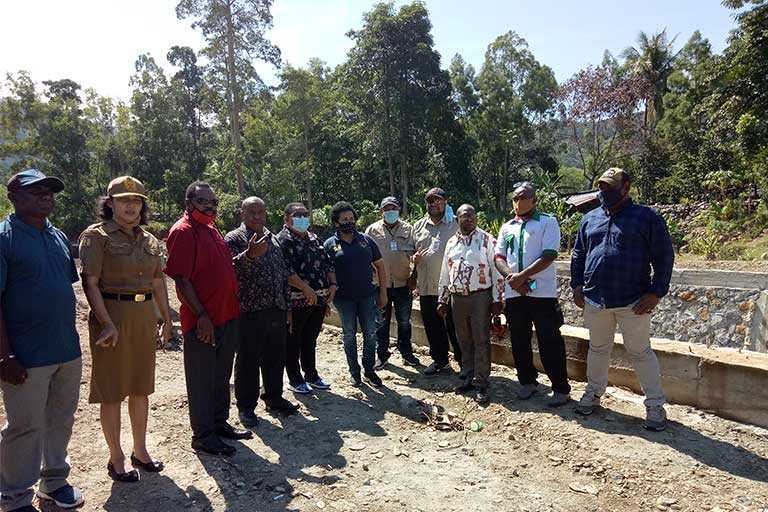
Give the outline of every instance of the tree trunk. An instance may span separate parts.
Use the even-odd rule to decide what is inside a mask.
[[[309,148],[307,134],[307,128],[305,123],[303,138],[305,158],[306,174],[305,179],[306,181],[307,207],[310,219],[312,218],[313,204],[312,174]]]
[[[388,161],[389,183],[389,192],[391,196],[394,196],[396,192],[395,183],[395,173],[393,165],[393,158],[390,152],[388,155]]]
[[[402,213],[405,217],[408,213],[408,192],[409,194],[408,185],[408,158],[401,158],[401,182],[402,204]]]
[[[241,158],[241,147],[240,124],[239,116],[241,109],[241,101],[237,84],[237,80],[235,56],[234,42],[235,36],[232,16],[231,3],[227,1],[226,6],[227,40],[227,56],[226,61],[228,89],[227,94],[230,105],[230,119],[231,139],[234,152],[234,163],[238,189],[238,193],[241,198],[245,198],[245,188]]]
[[[501,178],[502,184],[501,207],[500,213],[506,216],[507,210],[507,199],[508,178],[509,170],[509,149],[507,146],[505,149],[505,161],[503,174]]]

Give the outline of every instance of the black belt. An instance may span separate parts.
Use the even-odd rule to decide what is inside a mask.
[[[126,294],[122,293],[121,294],[111,293],[102,293],[102,297],[106,299],[122,301],[135,302],[143,302],[148,301],[152,299],[152,293],[140,294],[136,294],[130,293]]]

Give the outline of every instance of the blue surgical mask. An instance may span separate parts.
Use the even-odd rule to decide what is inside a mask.
[[[399,219],[400,214],[399,211],[395,210],[389,210],[383,212],[383,216],[384,220],[387,224],[395,224]]]
[[[305,233],[309,229],[310,225],[310,221],[309,217],[305,216],[300,216],[298,217],[293,217],[293,228],[297,231],[301,233]]]
[[[446,205],[446,207],[444,217],[445,221],[449,223],[454,221],[455,217],[453,209],[450,205]]]

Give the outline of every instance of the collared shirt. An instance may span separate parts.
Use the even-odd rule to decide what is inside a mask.
[[[418,273],[417,283],[420,296],[437,296],[439,292],[438,285],[447,241],[458,231],[458,225],[456,221],[447,222],[442,218],[436,225],[428,215],[415,223],[413,227],[413,236],[416,251],[424,251],[424,255],[416,269]]]
[[[66,235],[46,220],[44,229],[40,230],[27,224],[13,213],[0,224],[0,282],[1,306],[11,351],[25,368],[46,366],[70,361],[82,356],[75,324],[76,299],[72,284],[79,279],[74,260],[71,254],[69,241]]]
[[[261,256],[251,259],[246,255],[250,239],[254,236],[255,232],[242,225],[225,235],[225,240],[231,252],[237,277],[240,284],[240,304],[243,311],[253,312],[276,308],[282,310],[290,310],[290,289],[287,280],[293,273],[288,266],[283,256],[283,252],[277,239],[268,229],[264,228],[264,235],[268,236],[269,243],[266,252]]]
[[[365,234],[371,237],[376,243],[381,253],[389,278],[389,287],[402,287],[407,285],[407,281],[411,274],[411,257],[415,251],[415,247],[413,239],[413,227],[400,219],[394,226],[387,226],[383,219],[370,225],[366,230]]]
[[[276,237],[282,249],[284,258],[289,268],[312,288],[319,297],[318,304],[324,304],[324,298],[328,296],[330,284],[327,275],[334,272],[333,260],[327,253],[315,233],[307,232],[305,236],[297,236],[285,226]],[[290,295],[292,308],[308,307],[304,293],[299,290],[291,288]]]
[[[99,278],[99,288],[102,292],[113,293],[148,293],[152,291],[152,280],[162,277],[162,250],[160,242],[151,234],[140,227],[134,229],[134,237],[127,233],[112,219],[88,227],[81,236],[80,247],[80,256],[82,267],[82,273]]]
[[[560,248],[560,229],[557,220],[552,216],[535,211],[530,217],[525,219],[516,217],[502,225],[498,235],[496,247],[496,257],[504,260],[513,272],[520,272],[531,265],[542,256],[547,255],[556,257]],[[555,264],[530,277],[536,282],[536,288],[530,291],[526,296],[542,298],[554,298],[558,296]],[[505,284],[505,298],[520,297],[519,293]]]
[[[504,280],[494,263],[495,255],[495,240],[492,235],[478,228],[468,235],[457,233],[447,241],[439,283],[440,294],[439,301],[447,303],[449,294],[467,295],[474,292],[492,288],[493,302],[501,302],[503,298]]]
[[[221,234],[216,227],[202,224],[193,219],[185,212],[170,230],[166,244],[168,251],[168,259],[164,271],[170,278],[187,278],[194,288],[197,296],[211,320],[214,326],[220,326],[239,317],[240,309],[237,295],[238,285],[230,252]],[[197,318],[192,311],[185,303],[182,293],[177,286],[177,294],[181,300],[180,317],[183,332],[188,332],[197,326]]]
[[[377,287],[373,282],[373,262],[380,260],[382,255],[375,241],[362,233],[356,231],[355,236],[351,242],[344,241],[338,233],[328,239],[324,244],[325,250],[333,260],[338,284],[338,290],[335,298],[342,299],[359,299],[367,297],[376,292]]]
[[[608,308],[624,307],[634,303],[648,292],[662,297],[668,293],[674,262],[674,252],[669,231],[663,218],[651,208],[630,202],[617,212],[611,214],[602,208],[597,208],[585,215],[581,222],[571,260],[571,288],[583,286],[584,297],[597,307]]]

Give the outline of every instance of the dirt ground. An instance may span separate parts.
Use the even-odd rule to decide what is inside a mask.
[[[574,414],[572,404],[556,410],[546,409],[543,393],[526,402],[513,398],[517,385],[513,369],[494,366],[492,381],[492,404],[485,409],[451,391],[456,382],[456,373],[429,378],[403,365],[398,355],[380,374],[386,384],[383,390],[346,385],[346,368],[339,329],[327,328],[321,336],[318,352],[320,374],[333,385],[332,390],[303,397],[288,397],[301,403],[301,414],[285,418],[268,416],[260,405],[257,413],[262,419],[252,440],[236,443],[238,453],[230,459],[198,454],[191,451],[181,351],[158,352],[156,393],[152,396],[148,443],[152,454],[166,463],[166,470],[159,474],[144,474],[138,484],[114,484],[106,475],[107,452],[98,421],[98,407],[86,403],[91,362],[86,348],[80,405],[70,449],[73,469],[70,482],[83,488],[87,499],[84,510],[166,512],[179,510],[286,511],[616,511],[659,510],[768,511],[768,430],[729,421],[689,407],[667,406],[671,424],[665,433],[649,433],[642,428],[642,398],[622,389],[609,389],[604,410],[586,419]],[[78,324],[85,348],[87,304],[78,288]],[[123,447],[130,454],[130,428],[124,407]],[[584,384],[575,382],[574,396],[579,397]],[[236,424],[236,410],[233,403],[230,420]]]

